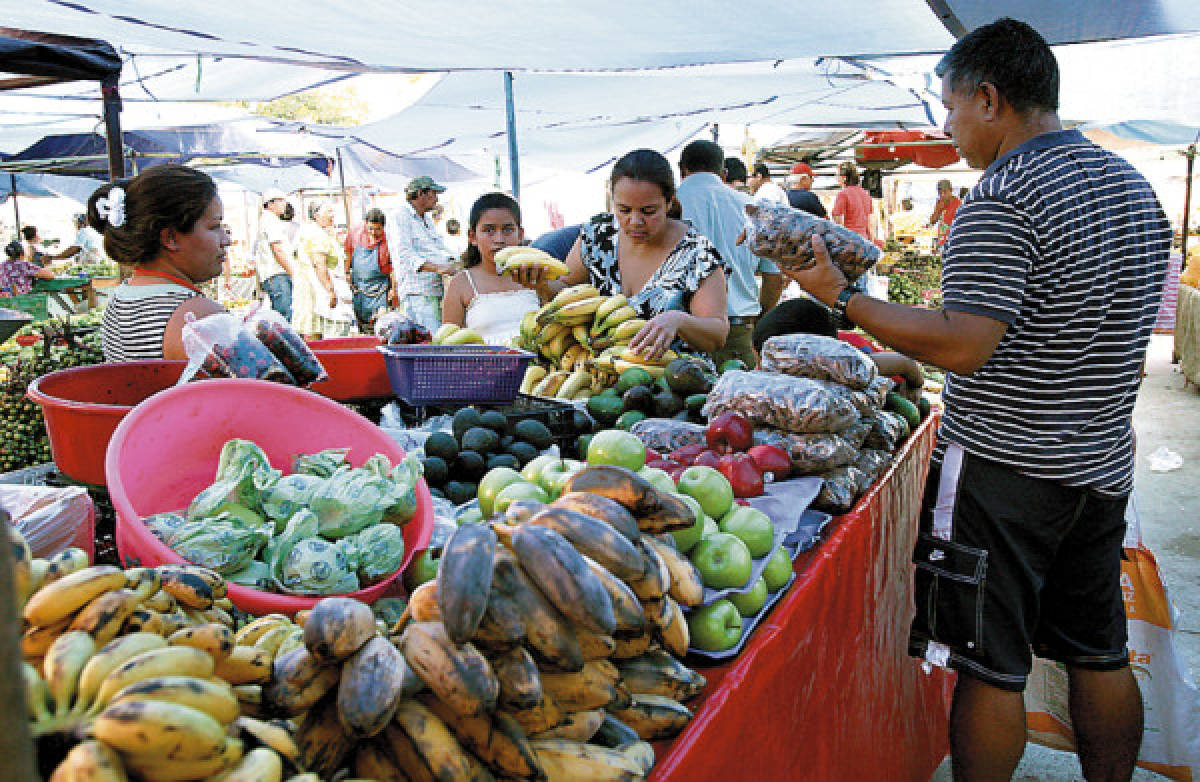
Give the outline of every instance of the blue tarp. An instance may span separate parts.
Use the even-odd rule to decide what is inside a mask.
[[[99,186],[105,183],[101,180],[82,177],[36,174],[0,174],[0,203],[4,203],[13,192],[14,178],[17,196],[48,197],[66,197],[83,204]]]
[[[1081,127],[1086,130],[1101,130],[1123,138],[1163,145],[1187,145],[1200,143],[1200,128],[1163,121],[1140,120],[1115,123],[1090,123]]]

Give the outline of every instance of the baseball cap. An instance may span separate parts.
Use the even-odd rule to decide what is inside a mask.
[[[432,177],[426,175],[417,177],[411,180],[406,187],[406,195],[412,195],[425,190],[431,190],[435,192],[444,192],[446,188],[436,183]]]
[[[806,163],[797,163],[792,166],[791,171],[791,175],[806,175],[812,177],[813,175],[813,169]]]
[[[265,191],[262,196],[264,205],[278,199],[286,199],[286,193],[277,188],[270,188]]]

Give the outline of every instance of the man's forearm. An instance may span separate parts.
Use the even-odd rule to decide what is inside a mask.
[[[763,273],[762,278],[759,300],[761,311],[764,315],[778,304],[784,287],[784,280],[782,275],[778,273]]]
[[[931,364],[961,374],[970,374],[983,365],[990,356],[1006,330],[1006,324],[985,317],[950,311],[927,310],[885,301],[857,293],[850,300],[845,313],[854,323],[891,348],[924,363]]]
[[[286,257],[287,255],[282,249],[279,242],[271,243],[271,250],[276,260],[288,275],[293,275],[293,269],[290,260]]]

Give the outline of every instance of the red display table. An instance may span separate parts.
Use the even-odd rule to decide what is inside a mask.
[[[913,611],[911,554],[916,535],[918,513],[938,418],[932,415],[909,439],[895,464],[851,512],[836,519],[822,544],[796,559],[797,581],[760,625],[740,655],[731,663],[710,668],[689,660],[709,680],[705,692],[689,703],[696,715],[681,737],[656,746],[658,761],[652,780],[739,780],[762,779],[853,780],[883,779],[926,782],[947,752],[948,695],[952,678],[939,668],[927,675],[907,653],[908,630]]]

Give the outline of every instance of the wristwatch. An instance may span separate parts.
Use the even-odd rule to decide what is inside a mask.
[[[842,329],[846,329],[850,328],[854,325],[845,312],[851,298],[859,292],[847,286],[839,294],[831,311],[831,317],[835,328]]]

